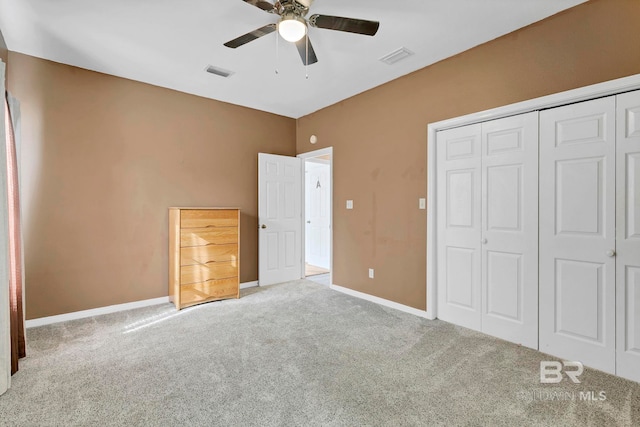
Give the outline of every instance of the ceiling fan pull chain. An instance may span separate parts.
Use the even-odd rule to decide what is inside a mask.
[[[276,75],[279,74],[278,68],[279,62],[279,40],[278,25],[280,24],[276,24],[276,56],[275,73]]]

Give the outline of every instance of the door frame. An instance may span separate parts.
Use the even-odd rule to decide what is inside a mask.
[[[329,247],[330,284],[333,284],[333,224],[333,158],[333,147],[325,148],[303,153],[296,155],[303,160],[301,164],[302,170],[301,177],[302,183],[301,187],[302,195],[301,199],[302,209],[301,222],[302,234],[302,246],[304,255],[301,258],[300,272],[302,278],[306,278],[305,271],[306,251],[303,249],[306,248],[305,221],[306,217],[305,206],[306,189],[305,180],[305,164],[307,159],[313,158],[326,155],[329,155],[329,180],[330,184],[329,193],[329,224],[330,228]]]
[[[432,123],[427,125],[427,251],[426,268],[427,272],[426,283],[426,319],[437,319],[437,220],[436,216],[437,168],[436,140],[438,131],[530,112],[615,94],[640,89],[640,74],[634,75],[566,91],[471,114]]]

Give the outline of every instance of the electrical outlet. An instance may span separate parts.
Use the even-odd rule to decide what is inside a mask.
[[[346,203],[346,209],[353,209],[353,200],[347,200]]]
[[[423,210],[426,209],[426,199],[424,198],[419,198],[419,209]]]
[[[374,270],[373,268],[369,268],[368,273],[369,278],[373,279],[374,277]]]

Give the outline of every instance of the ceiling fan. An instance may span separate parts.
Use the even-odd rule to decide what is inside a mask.
[[[319,62],[307,34],[309,26],[316,28],[334,30],[372,36],[376,34],[379,28],[379,22],[341,17],[315,14],[306,19],[310,7],[314,0],[281,0],[271,3],[265,0],[243,0],[243,1],[264,11],[281,17],[278,23],[271,23],[223,44],[231,48],[236,48],[276,31],[287,41],[295,44],[304,64],[308,65]]]

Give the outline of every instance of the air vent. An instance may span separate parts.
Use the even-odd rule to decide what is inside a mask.
[[[219,76],[226,78],[229,77],[234,74],[232,71],[229,71],[212,65],[208,65],[205,70],[206,72]]]
[[[389,65],[392,65],[400,61],[405,59],[414,54],[415,53],[404,47],[398,49],[379,59],[383,62]]]

